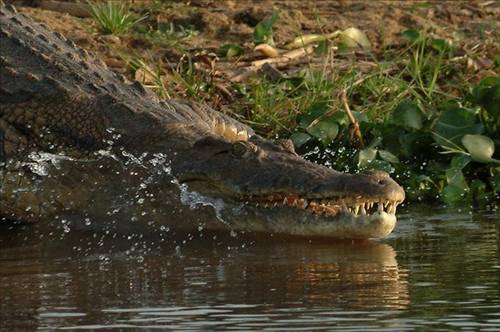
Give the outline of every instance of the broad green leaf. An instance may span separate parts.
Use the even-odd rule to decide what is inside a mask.
[[[377,149],[371,148],[366,148],[364,149],[359,151],[358,158],[358,166],[363,168],[368,166],[375,159],[377,155]]]
[[[272,28],[276,21],[278,20],[279,16],[277,12],[273,12],[272,16],[268,19],[264,19],[255,26],[254,35],[254,41],[255,45],[266,43],[270,45],[274,45],[273,37],[272,32]]]
[[[451,49],[451,46],[446,40],[442,39],[432,39],[430,43],[430,46],[435,50],[439,52],[443,52]]]
[[[441,193],[441,196],[444,202],[451,205],[460,205],[464,203],[464,202],[468,200],[467,194],[469,189],[465,189],[454,185],[448,184],[443,189]]]
[[[369,148],[373,149],[377,147],[381,144],[383,140],[382,137],[378,136],[377,136],[373,138],[368,145],[367,148]]]
[[[368,116],[367,116],[366,112],[356,111],[352,111],[352,113],[355,119],[359,122],[369,122]]]
[[[393,123],[400,126],[407,128],[414,129],[418,130],[422,128],[422,124],[423,116],[422,112],[418,106],[418,105],[413,102],[409,101],[402,101],[396,108],[393,113]]]
[[[412,43],[419,39],[420,35],[420,32],[414,29],[408,29],[401,33],[401,36],[402,38],[407,40]]]
[[[446,171],[446,175],[447,183],[463,189],[464,190],[468,188],[467,183],[463,174],[462,170],[455,168],[451,168],[447,170]]]
[[[392,164],[399,163],[399,160],[397,156],[386,150],[379,150],[378,152],[381,158],[386,161],[392,163]]]
[[[479,86],[484,87],[491,87],[500,84],[500,76],[487,76],[480,80]]]
[[[370,49],[371,45],[365,33],[358,29],[353,27],[351,27],[341,32],[340,35],[341,41],[343,46],[349,48],[357,48]]]
[[[379,170],[384,171],[388,173],[392,173],[394,172],[394,168],[392,166],[388,161],[375,159],[367,166],[367,169]]]
[[[484,130],[484,126],[478,120],[475,113],[467,109],[461,108],[454,108],[442,112],[434,128],[436,135],[433,135],[436,142],[443,146],[449,146],[452,144],[446,140],[458,145],[463,135],[470,134],[481,134]]]
[[[460,171],[469,164],[471,160],[470,156],[463,154],[458,154],[453,157],[451,161],[451,168],[453,169],[460,170]]]
[[[480,105],[483,106],[486,111],[494,117],[498,119],[500,116],[500,84],[497,84],[491,87],[486,88],[480,101]]]
[[[451,168],[446,171],[446,178],[448,183],[444,188],[442,192],[442,197],[445,202],[451,205],[455,205],[460,204],[468,200],[469,198],[468,196],[469,188],[466,181],[462,171],[455,168]]]
[[[474,88],[471,94],[472,102],[483,107],[490,114],[494,117],[498,119],[500,116],[500,77],[495,77],[486,77],[482,79],[478,86]]]
[[[470,191],[475,200],[479,201],[485,196],[486,192],[486,184],[480,180],[475,179],[471,181],[470,187]]]
[[[330,118],[334,120],[341,126],[346,126],[349,124],[349,120],[346,113],[344,112],[338,111],[334,113],[333,113],[331,117]]]
[[[313,104],[307,109],[305,113],[301,114],[298,118],[300,127],[305,129],[315,120],[329,110],[329,106],[327,102],[318,102]]]
[[[464,135],[462,139],[462,143],[467,150],[470,154],[471,158],[476,161],[484,163],[488,163],[494,161],[492,158],[495,150],[495,146],[493,140],[486,136],[482,135]]]
[[[339,131],[339,126],[336,121],[330,119],[326,119],[320,121],[307,129],[308,133],[318,139],[326,146],[330,144],[337,136]]]
[[[290,136],[290,138],[296,147],[299,148],[301,147],[309,141],[310,141],[312,137],[308,134],[306,133],[296,132]]]

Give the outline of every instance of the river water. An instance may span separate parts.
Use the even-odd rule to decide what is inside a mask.
[[[334,330],[351,331],[382,330],[387,331],[457,329],[469,330],[500,331],[500,214],[496,212],[472,213],[426,206],[417,206],[402,212],[395,232],[388,238],[381,241],[359,242],[252,236],[197,233],[167,237],[154,234],[105,234],[81,231],[64,232],[45,230],[37,226],[0,226],[0,330],[125,330],[162,328],[176,330]]]

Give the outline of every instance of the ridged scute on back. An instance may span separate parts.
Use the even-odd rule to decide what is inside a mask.
[[[96,135],[96,141],[104,136],[107,125],[122,135],[123,144],[141,144],[153,136],[160,137],[165,131],[165,127],[171,123],[183,123],[191,125],[191,130],[196,130],[202,135],[208,131],[226,137],[220,128],[231,128],[227,133],[240,132],[253,134],[250,128],[206,106],[192,102],[171,100],[160,102],[156,96],[139,82],[130,82],[124,77],[109,70],[91,54],[60,34],[52,32],[42,25],[21,14],[16,13],[12,6],[0,6],[0,105],[4,109],[20,108],[14,105],[24,105],[24,114],[31,114],[14,120],[12,115],[0,110],[0,117],[5,121],[15,120],[15,127],[20,131],[29,135],[36,145],[37,138],[32,132],[33,126],[30,119],[44,118],[48,129],[59,128],[55,133],[60,136],[59,141],[78,146],[87,146],[86,142],[91,142],[89,135],[83,135],[82,128],[71,128],[81,123],[94,122],[99,130],[91,135]],[[65,114],[61,119],[62,123],[50,123],[51,119],[59,119],[51,114],[64,110]],[[59,108],[58,102],[65,105],[69,99],[72,103],[70,107]],[[40,102],[50,100],[52,104]],[[65,121],[68,117],[76,121]]]

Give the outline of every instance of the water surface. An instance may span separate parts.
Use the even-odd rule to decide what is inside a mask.
[[[166,328],[176,330],[257,330],[380,330],[395,331],[433,329],[454,329],[500,331],[500,216],[498,212],[472,213],[421,206],[402,213],[396,230],[388,239],[361,243],[254,236],[239,236],[199,233],[173,237],[154,234],[109,234],[72,230],[68,232],[42,229],[36,226],[9,227],[4,225],[0,228],[0,330],[99,330],[110,329],[125,330]]]

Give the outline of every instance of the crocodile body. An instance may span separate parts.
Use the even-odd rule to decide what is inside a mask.
[[[290,141],[268,141],[256,135],[251,128],[202,104],[183,100],[160,101],[138,82],[130,82],[122,76],[107,69],[104,64],[63,36],[35,23],[9,6],[0,6],[0,156],[1,160],[0,215],[4,220],[18,220],[32,222],[52,222],[75,225],[88,224],[124,228],[160,227],[225,229],[355,238],[382,237],[391,232],[396,222],[395,208],[404,198],[404,192],[386,173],[376,172],[354,175],[344,174],[304,160],[296,154]]]

